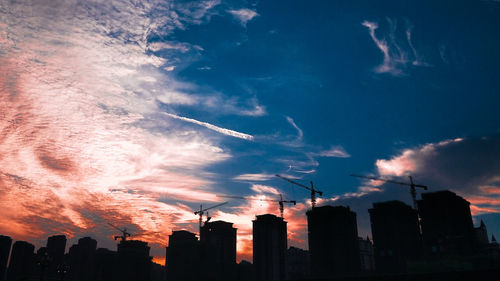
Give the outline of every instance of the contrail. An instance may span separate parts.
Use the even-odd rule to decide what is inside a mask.
[[[215,131],[226,135],[251,141],[255,138],[251,135],[247,134],[228,129],[219,127],[206,122],[203,122],[190,118],[179,116],[169,113],[164,112],[164,114],[172,118],[181,120],[199,125]]]

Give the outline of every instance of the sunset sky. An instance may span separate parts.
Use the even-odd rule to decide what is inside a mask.
[[[117,234],[107,223],[127,228],[138,239],[150,242],[152,255],[161,260],[171,231],[184,229],[197,232],[195,209],[227,201],[216,194],[261,198],[297,200],[297,206],[286,206],[289,245],[307,249],[306,209],[310,206],[308,191],[273,176],[280,173],[307,185],[311,180],[324,194],[318,204],[348,205],[357,212],[359,236],[371,236],[367,209],[375,202],[398,199],[412,204],[408,188],[350,177],[349,174],[362,174],[404,181],[411,174],[417,183],[428,185],[430,191],[449,189],[470,201],[476,227],[483,219],[490,235],[500,238],[500,1],[288,1],[54,0],[0,0],[0,218],[0,233],[42,246],[50,235],[67,234],[69,246],[85,235],[98,239],[98,247],[116,248],[113,236]],[[211,212],[212,219],[233,222],[238,229],[238,259],[251,260],[252,219],[267,212],[279,215],[278,204],[267,201],[230,199],[229,203]]]

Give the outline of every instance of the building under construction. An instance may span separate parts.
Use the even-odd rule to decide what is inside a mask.
[[[360,269],[360,256],[357,227],[356,214],[347,207],[341,206],[322,206],[313,208],[307,212],[309,249],[311,266],[311,275],[315,278],[328,278],[352,275],[359,273]]]
[[[388,201],[373,204],[373,208],[369,209],[372,235],[375,246],[374,252],[375,256],[377,272],[382,274],[389,273],[403,273],[407,272],[407,261],[421,259],[422,243],[419,226],[417,211],[401,201]]]
[[[263,215],[258,215],[253,222],[253,263],[257,280],[262,281],[270,281],[285,280],[286,274],[286,261],[287,239],[287,223],[283,218],[270,214]]]
[[[206,222],[201,229],[200,236],[201,257],[202,261],[204,280],[231,281],[235,280],[236,272],[236,245],[237,229],[233,227],[233,224],[225,221],[215,221],[213,222]]]

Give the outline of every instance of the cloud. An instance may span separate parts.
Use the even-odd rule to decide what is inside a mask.
[[[157,52],[161,50],[174,50],[179,51],[183,53],[188,52],[191,48],[190,44],[179,42],[172,42],[164,41],[162,42],[156,42],[148,43],[148,49],[154,52]]]
[[[375,161],[376,172],[373,176],[402,181],[408,181],[407,175],[412,175],[416,183],[427,185],[430,192],[448,189],[467,199],[471,204],[471,211],[474,216],[500,213],[500,134],[482,138],[463,138],[449,139],[438,142],[425,144],[404,149],[392,156],[385,159],[379,159]],[[360,236],[370,235],[370,224],[367,210],[372,207],[372,203],[393,200],[400,200],[412,206],[410,192],[408,187],[379,181],[364,180],[356,191],[335,195],[322,201],[321,204],[347,205],[357,213]],[[418,189],[417,199],[423,191]],[[496,232],[490,228],[489,231]]]
[[[365,21],[361,24],[368,28],[369,34],[371,38],[383,55],[383,61],[381,65],[377,66],[373,71],[377,73],[387,73],[396,76],[404,75],[409,65],[418,66],[430,66],[424,60],[421,54],[418,53],[412,41],[412,36],[411,36],[413,28],[409,21],[406,21],[405,30],[405,36],[404,40],[399,39],[396,37],[398,24],[397,20],[392,20],[388,18],[386,19],[388,31],[384,32],[385,36],[381,38],[377,37],[376,31],[379,30],[379,22]]]
[[[166,115],[172,118],[182,120],[191,123],[199,125],[220,133],[226,135],[234,137],[252,141],[254,138],[253,136],[247,134],[224,128],[219,127],[206,122],[203,122],[190,118],[178,116],[170,113],[163,113]]]
[[[196,96],[190,95],[174,90],[168,90],[163,92],[163,94],[155,96],[156,99],[161,102],[166,104],[183,105],[195,105],[199,102]]]
[[[259,174],[242,174],[237,176],[233,178],[233,180],[250,181],[266,181],[271,179],[275,177],[275,175],[273,174],[257,173]]]
[[[275,195],[279,195],[280,193],[277,189],[271,186],[257,184],[253,184],[251,187],[252,190],[258,193],[266,193]]]
[[[286,119],[297,131],[296,143],[297,142],[301,142],[303,138],[303,131],[299,128],[291,117],[287,116],[286,115]]]
[[[105,224],[109,222],[131,230],[136,236],[152,243],[152,255],[162,255],[167,241],[165,233],[180,228],[195,231],[196,218],[189,207],[190,202],[214,201],[214,184],[205,169],[209,166],[230,159],[232,154],[220,146],[221,139],[206,132],[163,117],[161,103],[171,106],[178,105],[193,107],[202,104],[198,95],[190,94],[184,89],[197,86],[177,81],[167,70],[176,66],[172,50],[176,53],[199,51],[195,46],[174,42],[150,44],[147,39],[155,35],[164,39],[174,30],[205,21],[218,1],[202,1],[184,9],[167,1],[46,1],[2,2],[0,30],[0,181],[0,200],[5,203],[0,211],[0,228],[4,234],[31,241],[40,246],[48,235],[62,233],[74,240],[76,235],[91,235],[98,240],[100,247],[116,247],[111,238],[115,231]],[[169,116],[203,126],[223,134],[250,140],[252,136],[180,116]],[[255,100],[250,102],[245,116],[263,114],[264,108]],[[224,97],[219,97],[220,104],[224,104]]]
[[[257,16],[260,15],[255,11],[250,9],[244,8],[237,10],[228,10],[228,11],[233,17],[239,21],[242,26],[246,27],[247,23]]]
[[[317,155],[323,157],[330,157],[345,158],[349,158],[350,156],[345,150],[342,146],[334,146],[330,148],[330,149],[319,152]]]
[[[453,143],[457,143],[463,141],[462,137],[455,139],[445,140],[438,143],[430,143],[417,148],[406,149],[402,151],[400,155],[395,156],[390,159],[378,159],[375,164],[380,175],[385,176],[395,176],[399,177],[413,173],[417,171],[423,170],[426,163],[422,163],[426,159],[434,156],[439,148],[445,147]]]
[[[264,106],[260,105],[256,97],[251,98],[242,102],[239,98],[235,97],[226,98],[222,95],[217,93],[208,96],[204,95],[198,95],[199,103],[209,109],[216,110],[217,113],[232,114],[243,116],[258,117],[263,116],[267,114],[266,110]]]

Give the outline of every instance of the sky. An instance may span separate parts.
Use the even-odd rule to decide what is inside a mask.
[[[252,221],[256,215],[267,213],[280,215],[276,201],[281,193],[286,200],[297,200],[297,206],[286,205],[284,217],[288,224],[288,245],[307,249],[306,209],[310,208],[309,191],[273,176],[278,173],[307,185],[311,181],[324,193],[317,204],[345,205],[357,213],[359,236],[371,236],[367,210],[377,201],[400,200],[412,204],[408,188],[348,176],[355,173],[407,182],[409,175],[432,191],[448,189],[469,200],[476,227],[483,219],[490,234],[500,238],[500,84],[498,77],[500,61],[500,1],[290,1],[54,0],[0,0],[0,223],[0,233],[43,247],[48,236],[62,233],[69,237],[68,246],[87,235],[98,240],[98,247],[116,248],[115,231],[108,223],[129,230],[135,238],[149,242],[155,261],[162,261],[171,231],[184,229],[197,233],[198,218],[193,212],[201,206],[208,207],[228,200],[227,204],[210,211],[211,219],[233,222],[238,231],[238,259],[252,260]],[[249,200],[227,199],[216,195],[248,196]]]

